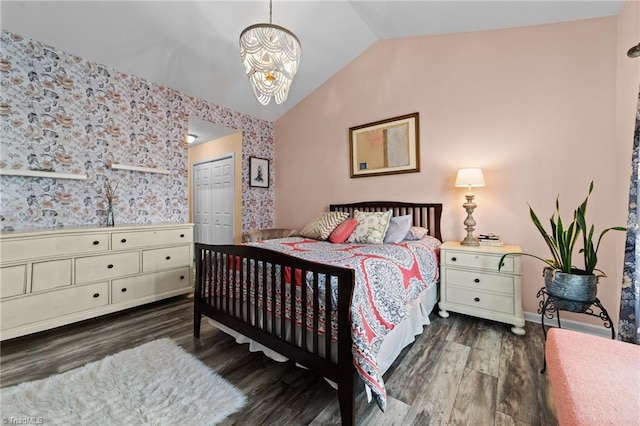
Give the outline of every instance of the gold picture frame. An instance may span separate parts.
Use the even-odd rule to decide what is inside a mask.
[[[419,153],[419,112],[414,113],[349,128],[350,144],[350,178],[392,174],[420,172]]]

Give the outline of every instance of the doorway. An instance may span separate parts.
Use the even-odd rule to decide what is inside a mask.
[[[192,172],[193,180],[193,211],[194,233],[195,242],[207,244],[233,244],[234,240],[235,166],[234,154],[194,164]]]

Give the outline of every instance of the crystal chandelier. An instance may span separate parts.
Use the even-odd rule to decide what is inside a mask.
[[[262,105],[267,105],[274,96],[277,104],[281,104],[287,99],[290,86],[295,75],[300,61],[301,46],[297,37],[290,31],[280,26],[272,24],[272,0],[269,4],[269,23],[255,24],[243,29],[239,39],[241,57],[250,83],[255,96]]]

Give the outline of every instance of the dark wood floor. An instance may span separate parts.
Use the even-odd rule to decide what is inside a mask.
[[[543,360],[543,336],[538,324],[526,323],[526,336],[519,337],[512,334],[509,326],[453,313],[446,320],[432,312],[432,323],[414,343],[405,349],[384,376],[389,397],[387,413],[382,413],[374,403],[367,405],[363,393],[359,396],[357,409],[358,425],[556,425],[557,421],[548,379],[539,373]],[[308,425],[340,424],[337,394],[323,379],[290,363],[276,363],[260,353],[250,353],[247,345],[239,345],[231,338],[203,321],[200,340],[192,336],[192,298],[179,297],[116,314],[4,342],[0,345],[0,385],[4,387],[66,371],[84,364],[161,337],[171,338],[244,392],[248,399],[248,405],[225,421],[223,425]]]

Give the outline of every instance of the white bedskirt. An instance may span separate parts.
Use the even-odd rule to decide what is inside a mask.
[[[422,334],[424,326],[430,324],[429,315],[438,301],[437,283],[434,283],[424,290],[420,296],[408,306],[408,316],[390,332],[385,336],[377,356],[377,361],[380,373],[384,374],[404,348],[415,340],[415,336]],[[278,353],[214,320],[207,318],[209,323],[235,338],[237,343],[248,343],[250,352],[261,351],[270,358],[279,362],[284,362],[289,359]],[[332,344],[332,360],[337,360],[336,344]],[[370,389],[366,388],[367,393],[370,401]],[[334,383],[327,380],[332,386],[336,387]],[[321,339],[320,344],[325,340]]]

